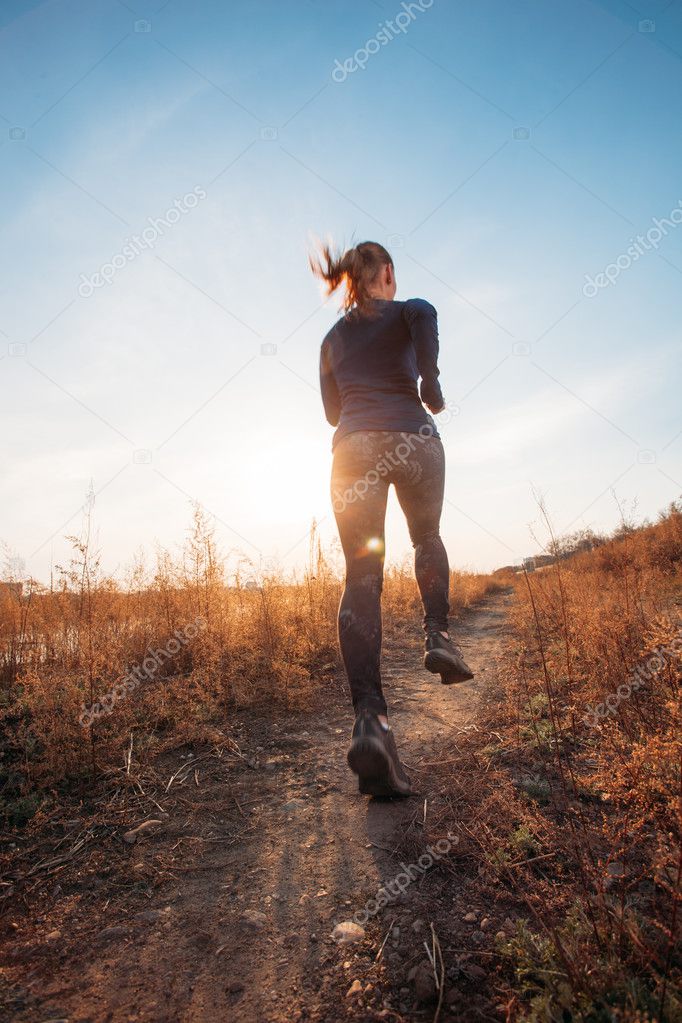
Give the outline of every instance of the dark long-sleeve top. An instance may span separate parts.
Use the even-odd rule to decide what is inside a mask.
[[[421,426],[430,425],[437,438],[436,426],[424,407],[435,413],[442,409],[444,402],[439,382],[437,313],[432,305],[420,298],[404,301],[373,300],[375,316],[365,316],[353,311],[338,321],[323,340],[320,359],[320,386],[326,418],[335,429],[333,447],[348,433],[363,430],[418,433]]]

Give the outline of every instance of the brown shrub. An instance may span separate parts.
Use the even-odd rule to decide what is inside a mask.
[[[343,584],[322,550],[313,523],[308,563],[300,579],[256,572],[243,561],[227,583],[224,565],[205,514],[197,507],[189,536],[179,558],[158,550],[152,573],[138,557],[123,586],[102,575],[97,554],[91,549],[89,513],[81,537],[72,539],[73,556],[69,565],[58,570],[58,583],[48,590],[36,584],[0,586],[0,736],[4,736],[5,769],[0,768],[0,810],[12,817],[12,803],[34,790],[77,776],[83,779],[119,766],[133,734],[136,749],[215,738],[224,731],[240,708],[260,705],[275,714],[278,708],[304,708],[322,684],[342,686],[337,669],[336,615]],[[419,596],[410,563],[387,571],[383,608],[388,631],[415,628],[421,614]],[[453,614],[503,584],[492,577],[454,572],[453,577]]]

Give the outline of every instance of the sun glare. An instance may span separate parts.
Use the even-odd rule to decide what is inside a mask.
[[[321,445],[298,433],[289,432],[274,440],[265,441],[255,459],[252,454],[253,448],[244,449],[243,455],[235,457],[235,472],[241,483],[236,494],[232,476],[225,478],[225,502],[237,507],[247,523],[271,525],[276,541],[283,525],[294,523],[300,526],[309,525],[313,517],[320,519],[329,514],[329,480],[331,457],[328,444]],[[299,471],[292,475],[291,466],[291,451],[297,451]]]

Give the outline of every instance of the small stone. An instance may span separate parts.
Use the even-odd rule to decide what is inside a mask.
[[[294,798],[283,805],[282,809],[286,812],[293,812],[305,809],[307,805],[305,801],[301,799]]]
[[[397,925],[392,928],[391,935],[393,942],[398,942],[400,938],[400,929]]]
[[[156,827],[161,826],[164,822],[157,819],[151,819],[143,822],[135,828],[128,831],[123,835],[123,840],[128,844],[134,844],[141,835],[150,830],[154,830]]]
[[[341,945],[362,941],[365,936],[365,929],[353,921],[345,921],[336,925],[332,932],[332,937],[334,941]]]
[[[480,930],[484,931],[490,928],[493,922],[490,918],[486,917],[481,921],[480,926]]]
[[[475,964],[466,963],[462,965],[462,970],[469,979],[473,981],[485,979],[486,975],[486,970]]]
[[[55,941],[61,938],[61,932],[58,928],[46,934],[46,941]]]
[[[97,936],[97,940],[103,941],[107,941],[127,936],[128,930],[125,926],[119,925],[115,925],[103,929]]]
[[[432,966],[429,961],[424,960],[417,965],[414,975],[413,980],[416,998],[420,1003],[425,1004],[435,1001],[436,997],[436,984]]]
[[[362,993],[362,985],[359,979],[355,979],[351,985],[346,993],[346,998],[351,997]]]
[[[140,912],[135,917],[142,922],[153,923],[163,920],[170,911],[170,907],[166,907],[165,909],[152,909]]]
[[[343,969],[349,969],[351,966],[351,961],[347,960],[343,962]]]
[[[267,922],[267,916],[262,912],[255,910],[246,910],[241,915],[241,920],[244,925],[250,929],[255,930],[262,930]]]
[[[477,914],[474,912],[468,912],[463,918],[464,922],[471,923],[475,923],[477,919]]]
[[[507,940],[507,935],[505,931],[501,930],[497,932],[495,936],[497,941],[503,941]]]
[[[418,932],[424,928],[425,924],[422,919],[416,919],[412,924],[412,929],[416,932]]]

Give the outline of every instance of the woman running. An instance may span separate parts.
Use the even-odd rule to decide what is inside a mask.
[[[345,284],[344,315],[325,337],[321,347],[320,384],[326,419],[336,429],[333,440],[332,502],[346,563],[346,582],[337,620],[340,648],[351,691],[356,718],[348,754],[349,767],[358,775],[360,792],[380,796],[410,795],[410,781],[400,761],[382,690],[380,668],[382,634],[381,607],[384,555],[384,523],[389,485],[394,484],[415,551],[415,571],[424,609],[425,667],[448,684],[474,678],[448,633],[449,564],[439,530],[444,491],[445,453],[434,422],[424,406],[436,415],[445,407],[439,383],[437,316],[435,308],[421,298],[395,302],[396,282],[393,262],[387,250],[376,242],[364,242],[340,255],[323,246],[321,257],[310,257],[312,271],[325,281],[329,295]]]

